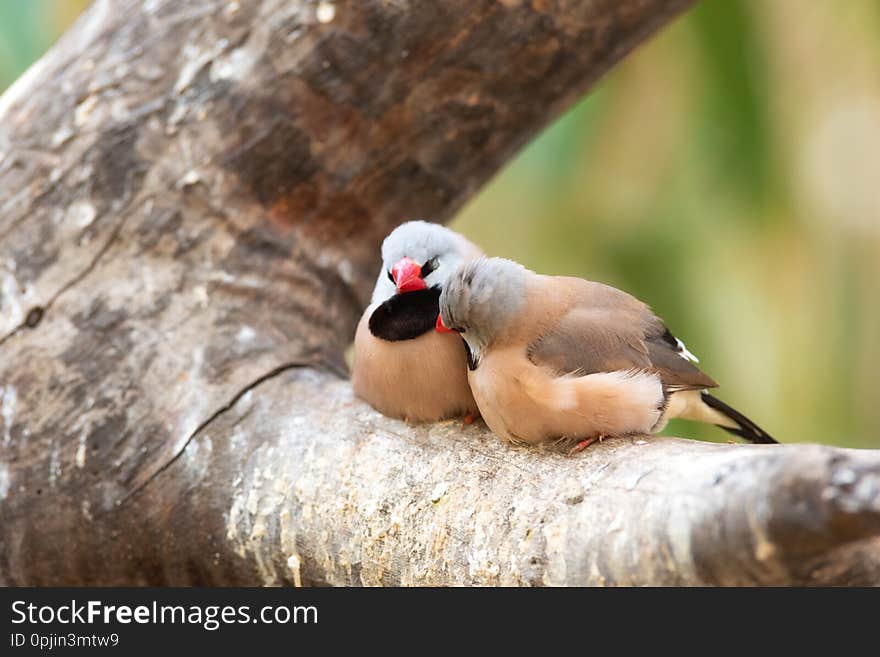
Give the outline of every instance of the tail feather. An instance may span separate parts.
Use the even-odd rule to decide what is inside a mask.
[[[715,397],[706,392],[701,392],[701,399],[705,404],[735,423],[738,427],[731,427],[718,424],[719,427],[752,443],[769,444],[778,444],[776,440],[747,417]]]

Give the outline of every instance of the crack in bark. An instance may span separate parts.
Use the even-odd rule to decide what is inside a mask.
[[[222,415],[233,408],[241,398],[265,382],[274,378],[289,370],[304,368],[321,368],[321,363],[310,361],[292,361],[276,367],[253,380],[242,388],[226,403],[215,411],[205,420],[198,425],[174,454],[164,463],[146,478],[143,482],[139,483],[121,499],[117,502],[116,507],[120,507],[142,490],[177,461],[194,439],[212,423]]]
[[[118,222],[105,242],[86,267],[79,272],[52,294],[45,303],[32,306],[21,323],[4,336],[0,337],[0,347],[10,339],[23,330],[37,328],[57,299],[83,280],[96,268],[98,264],[117,240],[129,215],[124,215],[122,220]],[[32,323],[32,313],[39,309],[41,318],[36,323]]]
[[[9,226],[2,232],[0,232],[0,242],[5,241],[19,225],[23,223],[31,214],[27,212],[23,212],[20,216],[13,220]],[[36,204],[49,193],[52,185],[47,185],[42,191],[29,200],[29,204],[31,207]],[[21,196],[26,196],[27,189],[20,193]],[[18,197],[17,197],[12,200],[16,201]]]

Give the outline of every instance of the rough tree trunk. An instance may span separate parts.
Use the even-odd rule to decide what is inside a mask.
[[[688,4],[687,0],[354,2],[100,0],[70,32],[0,100],[0,581],[5,584],[500,583],[880,583],[880,455],[824,448],[719,446],[665,439],[610,441],[575,459],[504,446],[483,430],[450,423],[414,428],[381,417],[350,396],[342,356],[375,273],[378,241],[397,223],[411,217],[448,218],[512,153],[626,52]]]

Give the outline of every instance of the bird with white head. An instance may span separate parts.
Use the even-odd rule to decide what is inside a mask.
[[[434,330],[439,317],[439,298],[447,278],[461,265],[482,256],[481,250],[461,235],[440,225],[422,221],[410,221],[399,226],[385,238],[381,251],[383,261],[370,303],[360,321],[356,331],[352,380],[355,393],[385,415],[417,422],[424,422],[475,414],[477,409],[467,381],[466,351],[460,337],[440,334]]]

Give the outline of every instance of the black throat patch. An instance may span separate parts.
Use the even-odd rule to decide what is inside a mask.
[[[413,339],[435,329],[439,308],[440,287],[436,287],[395,295],[377,307],[370,317],[368,325],[372,336],[389,341],[397,341]]]
[[[479,359],[477,359],[471,350],[467,342],[463,338],[461,343],[463,343],[466,354],[468,369],[474,371],[478,368],[479,364]]]

